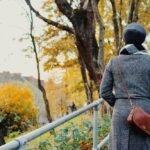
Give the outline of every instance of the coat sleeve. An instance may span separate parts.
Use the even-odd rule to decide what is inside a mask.
[[[115,95],[113,93],[113,76],[111,67],[112,59],[111,59],[107,65],[106,65],[102,80],[100,87],[100,95],[104,100],[108,102],[109,105],[114,106],[115,102]]]

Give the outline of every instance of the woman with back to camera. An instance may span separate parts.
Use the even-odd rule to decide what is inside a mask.
[[[146,32],[144,28],[140,24],[136,23],[131,23],[124,29],[123,34],[125,45],[120,51],[118,56],[113,57],[109,62],[106,67],[104,73],[100,88],[101,96],[105,100],[113,107],[113,113],[111,123],[111,130],[109,140],[109,150],[150,150],[150,136],[143,135],[139,132],[132,126],[128,124],[127,119],[129,114],[131,110],[131,106],[128,100],[128,95],[130,96],[133,104],[142,107],[144,111],[150,114],[150,56],[146,50],[142,45],[145,40],[146,36]],[[122,73],[122,77],[126,85],[123,85],[119,72],[119,68]],[[112,92],[114,87],[114,93]]]

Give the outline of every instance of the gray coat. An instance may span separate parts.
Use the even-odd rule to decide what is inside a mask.
[[[112,58],[106,67],[100,88],[101,96],[102,97],[112,106],[113,106],[113,112],[111,124],[111,130],[109,142],[109,150],[150,150],[150,137],[145,136],[141,134],[134,128],[128,125],[127,121],[127,117],[130,111],[131,107],[127,98],[127,94],[125,92],[124,87],[120,79],[116,63],[117,59],[119,59],[119,63],[124,77],[124,79],[128,88],[128,92],[132,99],[133,104],[134,104],[138,105],[142,107],[149,113],[150,113],[150,55],[146,52],[141,54],[134,46],[130,46],[127,50],[129,54],[130,55],[120,55],[116,57]],[[114,88],[114,93],[113,91]]]

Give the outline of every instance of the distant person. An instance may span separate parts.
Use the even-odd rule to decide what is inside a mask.
[[[113,107],[113,111],[111,125],[111,129],[109,143],[109,150],[150,150],[150,137],[142,134],[133,126],[128,124],[127,119],[131,109],[130,97],[133,104],[142,107],[146,112],[150,114],[150,56],[147,51],[142,45],[145,40],[146,36],[146,32],[144,28],[140,24],[136,23],[131,23],[124,29],[123,34],[125,45],[120,51],[119,56],[114,57],[110,61],[106,66],[101,84],[100,91],[102,97]],[[113,93],[113,88],[114,86],[115,93]],[[121,76],[118,70],[121,70]],[[122,75],[122,80],[121,78]]]
[[[74,102],[69,106],[71,110],[71,112],[78,110],[77,109],[75,103]]]

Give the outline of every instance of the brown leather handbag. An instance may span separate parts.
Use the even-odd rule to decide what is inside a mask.
[[[150,136],[150,114],[149,114],[143,110],[144,109],[138,106],[134,105],[133,104],[131,98],[129,95],[128,91],[127,86],[123,77],[123,73],[121,72],[121,68],[118,61],[119,61],[119,59],[118,57],[117,63],[119,75],[122,83],[124,87],[124,89],[126,93],[131,106],[131,110],[128,116],[127,120],[129,124],[137,128],[140,132],[145,134],[146,135]]]

